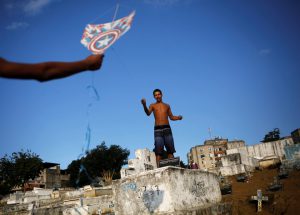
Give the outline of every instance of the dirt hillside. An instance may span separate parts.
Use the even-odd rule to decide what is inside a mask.
[[[268,186],[274,181],[274,177],[278,176],[278,169],[268,169],[264,170],[257,170],[250,175],[248,182],[237,182],[236,177],[230,177],[229,179],[232,184],[232,194],[222,195],[222,202],[231,202],[232,204],[233,215],[247,215],[251,214],[272,215],[293,215],[300,214],[300,171],[295,170],[289,173],[288,178],[280,179],[279,182],[283,184],[283,189],[278,191],[273,192],[268,190]],[[251,196],[256,196],[257,192],[257,189],[261,189],[263,196],[268,196],[269,199],[268,202],[263,202],[262,207],[262,211],[257,214],[257,202],[250,203]]]

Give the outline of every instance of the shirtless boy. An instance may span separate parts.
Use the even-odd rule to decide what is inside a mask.
[[[149,106],[149,110],[146,105],[146,100],[143,98],[141,101],[142,104],[145,112],[148,116],[153,112],[154,112],[155,124],[154,131],[155,145],[155,149],[154,149],[156,157],[157,166],[159,167],[159,162],[161,159],[164,148],[165,145],[169,159],[174,157],[173,153],[175,153],[174,141],[173,138],[171,128],[169,124],[169,120],[168,119],[175,121],[176,120],[182,120],[182,115],[176,116],[173,115],[170,106],[167,104],[162,102],[162,93],[160,89],[156,89],[153,91],[153,95],[157,103],[153,103]]]

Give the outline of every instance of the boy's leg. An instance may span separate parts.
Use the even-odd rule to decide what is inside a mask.
[[[154,149],[156,157],[157,168],[159,168],[159,162],[161,159],[163,153],[164,147],[164,140],[162,136],[156,134],[155,137],[155,149]]]
[[[168,154],[168,158],[174,158],[174,157],[173,153],[169,153],[171,154]]]

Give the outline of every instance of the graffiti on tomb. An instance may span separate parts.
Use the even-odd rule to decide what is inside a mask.
[[[109,206],[109,208],[114,208],[114,204],[113,201],[110,201]]]
[[[197,182],[195,181],[197,180],[194,180],[191,190],[190,190],[192,194],[196,196],[196,197],[200,197],[206,195],[208,188],[209,187],[205,187],[205,183],[203,181]]]
[[[158,185],[148,185],[139,187],[135,184],[137,183],[130,182],[132,183],[123,184],[122,186],[122,190],[126,192],[135,192],[139,200],[140,198],[150,213],[154,212],[156,208],[157,209],[162,202],[163,201],[163,197],[164,191],[160,190]]]
[[[143,186],[141,187],[137,190],[138,198],[143,198],[143,196],[146,192],[147,193],[151,196],[157,195],[156,196],[160,195],[160,191],[158,185],[150,185],[148,186]]]
[[[122,185],[122,187],[123,191],[128,192],[130,190],[132,191],[136,191],[137,188],[136,183],[130,183]]]
[[[160,190],[158,185],[150,185],[146,186],[139,187],[138,198],[141,198],[146,208],[147,208],[149,212],[153,213],[159,206],[162,203],[163,199],[163,193],[165,193],[161,190]]]

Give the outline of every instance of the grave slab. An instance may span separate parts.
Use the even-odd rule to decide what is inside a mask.
[[[116,215],[131,215],[166,214],[177,213],[193,209],[204,209],[217,204],[221,201],[221,193],[218,178],[216,174],[202,171],[200,170],[192,170],[169,166],[145,172],[132,176],[128,176],[118,180],[113,181],[112,190],[113,188],[114,210]]]

